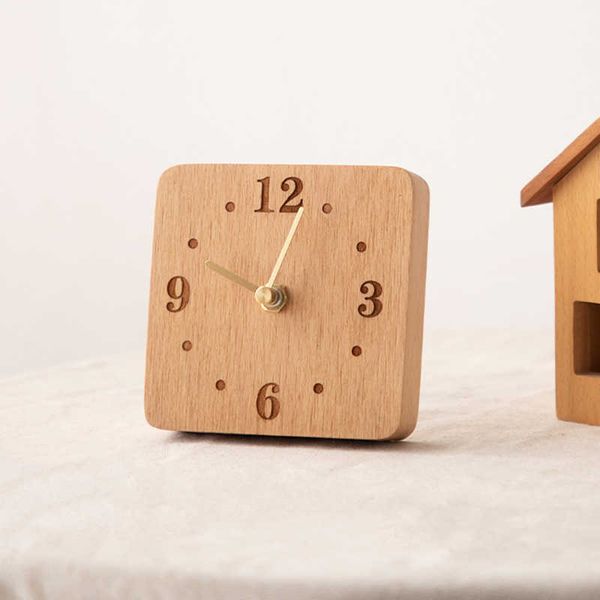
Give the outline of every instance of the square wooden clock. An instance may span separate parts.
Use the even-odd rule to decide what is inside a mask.
[[[423,179],[403,169],[390,167],[279,165],[179,165],[165,171],[158,184],[149,313],[145,398],[147,421],[158,428],[180,431],[364,439],[399,439],[408,436],[416,425],[419,397],[429,200],[428,188]]]

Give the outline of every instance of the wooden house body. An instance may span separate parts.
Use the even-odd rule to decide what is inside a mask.
[[[586,130],[524,188],[521,193],[521,205],[526,206],[552,202],[554,218],[556,373],[556,410],[558,419],[600,426],[600,118]]]

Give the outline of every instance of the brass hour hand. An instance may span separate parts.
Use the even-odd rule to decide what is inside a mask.
[[[205,261],[205,266],[216,272],[224,277],[237,284],[245,288],[254,293],[261,286],[259,286],[248,281],[229,270],[211,261]]]
[[[277,312],[281,310],[285,304],[287,298],[284,290],[276,286],[271,287],[265,286],[259,286],[248,281],[229,270],[211,261],[207,260],[205,266],[233,282],[253,292],[255,299],[261,306],[265,310],[271,312]]]

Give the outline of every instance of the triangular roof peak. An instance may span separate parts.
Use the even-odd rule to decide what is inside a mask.
[[[552,201],[552,191],[555,184],[561,179],[600,142],[600,119],[597,119],[522,189],[521,194],[521,206],[530,206],[545,203]]]

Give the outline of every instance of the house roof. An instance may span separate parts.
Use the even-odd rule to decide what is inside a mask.
[[[600,142],[600,119],[597,119],[522,189],[521,194],[521,207],[529,206],[551,202],[553,187],[560,180]]]

